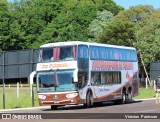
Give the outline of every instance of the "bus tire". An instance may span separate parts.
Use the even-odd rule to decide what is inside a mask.
[[[57,110],[58,106],[51,105],[51,110]]]
[[[128,92],[127,97],[127,103],[131,103],[132,101],[132,96],[131,92]]]
[[[122,93],[122,98],[121,102],[122,104],[126,104],[127,102],[127,96],[125,92]]]
[[[92,99],[91,101],[92,97],[90,91],[89,91],[86,96],[86,102],[85,106],[88,108],[90,108],[92,105]]]

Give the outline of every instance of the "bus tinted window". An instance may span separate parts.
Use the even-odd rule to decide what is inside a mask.
[[[101,71],[103,72],[97,71],[95,71],[91,73],[91,79],[92,85],[102,85],[100,84],[104,85],[117,84],[121,84],[121,72],[119,71],[105,71],[107,72]]]
[[[100,85],[101,83],[101,72],[92,72],[92,83],[95,85]]]
[[[74,58],[73,55],[73,48],[71,47],[61,47],[60,49],[59,60],[70,60]]]
[[[40,60],[38,61],[43,62],[49,62],[54,61],[69,60],[75,60],[76,58],[76,46],[62,46],[64,47],[45,48],[40,49]]]
[[[88,50],[88,46],[84,45],[79,45],[78,48],[78,60],[77,58],[78,62],[78,67],[81,71],[85,71],[88,72],[89,68],[89,57]]]
[[[123,49],[115,48],[107,47],[91,46],[90,47],[90,56],[91,60],[109,60],[124,61],[137,61],[137,54],[135,50]]]
[[[84,45],[80,45],[78,48],[78,58],[88,58],[88,47]]]
[[[41,49],[40,52],[40,62],[52,61],[51,60],[51,59],[54,55],[53,52],[53,48],[44,48],[46,49]]]

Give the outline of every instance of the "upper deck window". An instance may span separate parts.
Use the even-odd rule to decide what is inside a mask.
[[[93,60],[108,60],[123,61],[137,61],[137,54],[135,50],[127,49],[123,49],[111,47],[106,47],[94,46],[90,46],[90,59]]]
[[[64,47],[59,47],[45,48],[41,48],[40,51],[40,60],[38,61],[42,62],[46,62],[59,61],[74,60],[76,59],[76,46],[62,46]]]
[[[46,49],[41,49],[40,52],[40,62],[42,62],[51,61],[54,55],[53,50],[53,48],[44,48]]]

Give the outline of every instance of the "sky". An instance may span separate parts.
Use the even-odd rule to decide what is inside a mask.
[[[129,7],[139,5],[151,5],[156,9],[160,9],[160,0],[112,0],[118,5],[120,5],[126,9],[129,9]],[[15,0],[7,0],[11,2]]]
[[[129,7],[139,5],[151,5],[156,9],[160,9],[160,0],[112,0],[118,5],[120,5],[126,9],[129,9]]]

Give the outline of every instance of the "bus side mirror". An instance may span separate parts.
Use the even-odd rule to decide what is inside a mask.
[[[34,71],[30,74],[29,78],[30,84],[33,84],[34,82],[34,78],[36,74],[36,71]]]
[[[78,72],[77,68],[74,72],[73,81],[74,82],[78,82]]]
[[[74,79],[73,82],[78,82],[78,79],[76,78],[72,78]]]

